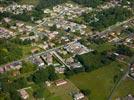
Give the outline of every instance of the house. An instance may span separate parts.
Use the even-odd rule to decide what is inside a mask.
[[[4,22],[8,23],[12,20],[10,18],[4,18]]]
[[[65,67],[55,67],[55,72],[61,74],[63,74],[65,70]]]
[[[48,65],[54,64],[53,63],[53,59],[52,54],[48,53],[47,54],[46,61]]]
[[[65,80],[60,79],[55,81],[56,86],[61,86],[67,84],[67,81]]]
[[[45,82],[48,87],[52,85],[51,84],[49,81],[47,81]]]
[[[39,57],[36,57],[33,62],[40,67],[41,67],[45,65],[43,60]]]
[[[11,66],[12,65],[8,64],[4,66],[4,70],[6,71],[10,71],[11,70]]]
[[[77,93],[73,95],[74,100],[82,100],[84,98],[84,94],[82,93]]]
[[[1,74],[4,73],[4,68],[2,67],[0,67],[0,72]]]
[[[130,94],[125,97],[124,98],[123,100],[134,100],[134,96]]]
[[[29,95],[26,90],[22,89],[19,91],[21,98],[25,100],[29,98]]]
[[[131,64],[130,68],[129,75],[134,78],[134,64]]]
[[[75,69],[76,68],[82,68],[83,67],[80,62],[75,62],[71,64],[70,63],[71,68]]]
[[[31,53],[35,53],[39,51],[41,49],[37,48],[33,48],[31,51]]]
[[[20,70],[18,69],[22,68],[22,62],[14,62],[11,64],[11,68],[14,69]]]

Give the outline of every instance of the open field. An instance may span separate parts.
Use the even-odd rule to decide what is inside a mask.
[[[115,100],[115,98],[119,97],[123,97],[129,95],[127,94],[132,94],[133,96],[134,92],[134,80],[133,80],[129,78],[128,78],[123,81],[122,82],[115,92],[112,98],[114,100]]]
[[[48,88],[52,95],[53,96],[49,96],[51,97],[47,99],[50,100],[72,100],[71,92],[72,94],[72,92],[76,92],[80,90],[73,84],[68,80],[68,83],[62,86],[57,87],[56,85],[53,85],[49,87]]]
[[[80,89],[85,90],[90,90],[91,92],[90,96],[89,94],[88,97],[89,99],[94,100],[105,100],[107,99],[112,88],[115,85],[114,80],[114,76],[119,74],[121,73],[120,69],[124,69],[125,70],[127,68],[126,65],[116,62],[115,62],[111,63],[111,64],[104,67],[100,68],[97,70],[87,73],[82,73],[75,75],[71,77],[70,76],[70,80]]]

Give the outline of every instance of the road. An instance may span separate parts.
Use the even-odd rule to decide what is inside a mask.
[[[90,37],[98,36],[102,36],[106,34],[107,32],[111,31],[117,27],[118,27],[127,23],[130,21],[134,20],[134,17],[131,18],[122,22],[119,22],[114,25],[113,25],[109,27],[103,31],[99,33],[93,35]]]
[[[108,98],[108,100],[112,100],[113,95],[115,91],[119,86],[124,79],[125,81],[125,79],[127,76],[129,72],[129,68],[130,68],[129,66],[122,76],[117,82],[116,84],[112,89],[110,94]],[[127,65],[130,66],[130,64]]]

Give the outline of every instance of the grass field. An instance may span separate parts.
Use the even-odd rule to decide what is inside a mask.
[[[129,95],[127,94],[132,94],[133,96],[134,92],[134,80],[133,80],[129,78],[128,78],[122,82],[115,92],[113,96],[113,100],[115,100],[115,98],[119,97],[123,97]]]
[[[121,68],[126,69],[126,65],[120,63],[114,62],[110,64],[111,65],[106,66],[94,71],[87,73],[82,73],[75,75],[71,77],[70,78],[71,81],[79,88],[83,90],[90,90],[91,92],[90,96],[89,94],[88,97],[89,99],[94,100],[107,100],[107,98],[109,95],[112,88],[115,84],[113,80],[113,78],[114,76],[119,74],[120,72],[120,70]]]
[[[72,92],[76,92],[80,90],[73,84],[69,81],[66,82],[68,83],[62,86],[57,87],[56,85],[51,85],[53,86],[48,87],[48,89],[52,95],[53,96],[49,96],[51,97],[46,99],[49,100],[72,100],[71,92],[72,94]]]

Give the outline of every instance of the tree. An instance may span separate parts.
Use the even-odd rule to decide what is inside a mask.
[[[118,45],[117,48],[116,52],[120,54],[128,56],[132,56],[133,54],[133,53],[130,49],[130,48],[124,45]]]
[[[25,62],[24,60],[23,65],[23,66],[20,70],[21,73],[26,73],[31,72],[36,70],[36,65],[33,64],[29,62]]]
[[[79,4],[83,4],[82,5],[95,8],[101,4],[102,4],[107,0],[71,0]]]
[[[26,87],[27,85],[27,81],[25,77],[21,78],[18,79],[13,81],[12,86],[13,87],[17,88],[15,89],[20,89]]]
[[[41,69],[39,70],[32,75],[32,80],[37,84],[39,84],[45,82],[47,79],[48,81],[48,73],[45,69]]]
[[[113,8],[108,8],[110,9],[103,10],[99,12],[93,11],[95,12],[90,13],[86,14],[88,13],[83,13],[82,17],[84,17],[84,20],[88,25],[93,27],[93,30],[100,31],[104,30],[104,29],[117,23],[117,22],[121,22],[125,20],[126,20],[132,16],[133,16],[133,15],[132,11],[127,9],[128,8],[118,7],[111,7]]]
[[[79,90],[86,96],[89,96],[91,94],[91,90],[87,89],[83,89]]]
[[[68,0],[39,0],[39,2],[37,6],[36,5],[36,10],[40,10],[46,8],[52,7],[57,5],[60,4],[64,3]]]
[[[114,83],[116,83],[119,77],[117,76],[119,75],[114,75],[113,80]]]
[[[49,73],[48,78],[51,82],[52,81],[59,79],[58,78],[57,73],[56,75],[55,70],[53,66],[52,66],[48,67],[47,71],[48,69],[48,75]]]
[[[41,98],[43,98],[45,93],[44,92],[44,88],[40,87],[33,93],[33,96],[38,99]]]
[[[50,31],[56,31],[57,29],[56,24],[54,24],[51,28],[50,26]]]

